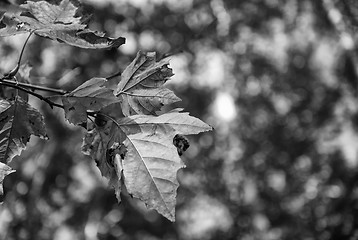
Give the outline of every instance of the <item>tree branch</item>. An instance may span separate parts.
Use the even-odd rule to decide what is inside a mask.
[[[48,103],[51,108],[55,107],[53,106],[58,107],[64,109],[64,106],[53,102],[47,98],[28,89],[24,88],[19,85],[18,85],[14,82],[11,83],[2,81],[0,84],[6,86],[14,88],[25,92],[36,97],[45,102]]]
[[[3,79],[0,79],[0,84],[4,83],[11,84],[11,88],[12,87],[16,85],[17,85],[24,88],[28,88],[33,90],[37,90],[50,92],[55,93],[60,95],[64,95],[68,93],[69,92],[60,89],[56,89],[42,86],[25,83],[17,82],[5,78],[1,78]]]

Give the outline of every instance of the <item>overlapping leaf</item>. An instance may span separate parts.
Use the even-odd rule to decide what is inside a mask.
[[[74,0],[62,0],[58,5],[50,3],[46,1],[28,1],[20,6],[22,10],[20,14],[14,14],[10,17],[2,17],[0,25],[0,36],[4,36],[13,35],[25,32],[30,32],[35,31],[36,34],[40,36],[67,43],[67,44],[83,48],[106,48],[117,47],[125,43],[125,39],[121,37],[117,38],[112,38],[106,37],[103,33],[99,33],[88,29],[84,18],[79,15],[80,8],[79,3]]]
[[[154,52],[146,53],[139,51],[135,59],[123,72],[121,80],[117,86],[116,95],[122,99],[122,111],[125,116],[129,116],[137,114],[152,115],[156,115],[163,105],[172,104],[181,100],[170,90],[162,86],[173,74],[172,71],[168,66],[169,62],[166,58],[156,63],[156,55]]]
[[[120,119],[119,123],[123,131],[128,134],[131,133],[136,133],[140,131],[161,131],[161,129],[164,129],[163,131],[169,131],[165,129],[172,129],[173,129],[173,136],[177,134],[186,135],[190,135],[212,130],[210,126],[199,119],[191,116],[186,112],[173,111],[168,113],[158,116],[136,115]]]
[[[211,130],[211,127],[200,120],[191,116],[187,113],[180,113],[175,111],[158,116],[142,115],[137,115],[119,119],[115,122],[109,121],[105,127],[96,129],[89,131],[84,139],[83,152],[95,159],[103,175],[109,179],[115,189],[117,198],[121,189],[121,172],[123,169],[124,182],[128,191],[131,195],[140,199],[149,207],[156,210],[171,221],[175,220],[176,191],[179,185],[176,176],[179,169],[184,167],[184,164],[179,157],[177,149],[173,144],[173,138],[178,134],[189,135]],[[122,147],[120,151],[121,158],[117,156],[115,164],[113,164],[113,156],[111,159],[108,153],[114,145],[125,147],[125,152]]]
[[[70,123],[77,124],[83,123],[87,121],[87,111],[91,111],[96,112],[109,105],[119,101],[120,100],[113,95],[113,90],[108,87],[109,83],[106,79],[102,78],[94,78],[87,81],[78,87],[70,93],[62,96],[62,100],[64,107],[66,119],[68,119]]]
[[[91,156],[96,163],[101,172],[102,176],[106,177],[109,181],[109,185],[114,188],[118,201],[120,201],[120,195],[122,183],[121,181],[122,173],[122,167],[121,154],[123,157],[124,149],[121,144],[124,139],[124,133],[111,122],[108,122],[105,126],[101,127],[94,128],[87,132],[83,140],[82,148],[82,152],[86,155]]]
[[[1,198],[4,193],[3,190],[3,181],[5,177],[11,173],[15,172],[16,171],[12,169],[12,168],[5,164],[1,162],[0,163],[0,196]],[[0,202],[2,201],[1,199]]]
[[[200,120],[178,110],[173,110],[162,115],[156,116],[163,105],[174,103],[180,99],[172,92],[162,86],[173,75],[166,59],[156,62],[155,53],[147,53],[139,52],[135,60],[125,69],[117,86],[115,94],[120,100],[123,115],[115,118],[107,116],[107,125],[99,126],[89,131],[85,137],[82,150],[86,155],[90,155],[96,162],[103,176],[107,177],[114,188],[118,199],[121,191],[122,180],[131,196],[141,199],[150,208],[156,210],[171,221],[175,220],[176,191],[179,185],[177,179],[177,171],[185,166],[178,154],[177,146],[172,143],[176,136],[195,134],[211,130],[210,126]]]
[[[7,163],[11,161],[14,156],[19,155],[23,149],[25,149],[26,145],[29,140],[31,135],[34,135],[45,139],[47,138],[43,116],[35,109],[31,107],[28,103],[24,101],[18,96],[15,100],[10,102],[2,99],[0,99],[0,162]]]

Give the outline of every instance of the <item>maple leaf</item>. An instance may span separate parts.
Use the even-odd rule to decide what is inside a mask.
[[[70,123],[76,124],[80,124],[87,121],[87,111],[92,111],[96,112],[107,106],[119,101],[119,99],[114,96],[112,89],[108,87],[111,83],[104,78],[92,78],[81,85],[71,92],[62,96],[62,100],[64,107],[66,120],[67,118]]]
[[[124,143],[127,148],[127,152],[123,161],[123,173],[128,193],[142,200],[150,208],[156,210],[171,221],[175,221],[176,191],[179,185],[176,176],[177,171],[185,166],[179,157],[170,137],[165,132],[152,135],[142,131],[141,133],[128,135]]]
[[[80,16],[80,3],[74,0],[61,0],[58,5],[43,1],[28,1],[20,6],[22,10],[21,13],[14,14],[9,18],[3,18],[0,25],[0,36],[5,36],[34,31],[38,35],[79,47],[84,48],[106,48],[117,47],[125,43],[125,39],[121,37],[117,38],[111,38],[104,36],[104,34],[90,30],[85,23],[86,19]]]
[[[137,115],[123,118],[118,122],[122,130],[126,133],[145,131],[158,131],[161,129],[174,129],[173,137],[177,134],[186,135],[190,135],[212,130],[210,126],[199,119],[191,116],[186,112],[179,112],[176,110],[157,116]]]
[[[170,220],[175,222],[176,191],[179,185],[176,177],[178,169],[186,167],[180,158],[176,147],[173,143],[174,138],[179,134],[188,135],[208,131],[212,129],[209,125],[196,118],[191,116],[187,113],[182,113],[174,111],[159,116],[143,115],[136,115],[128,117],[124,117],[117,120],[113,119],[107,122],[105,127],[98,127],[87,132],[83,142],[82,151],[83,153],[92,157],[96,162],[103,176],[107,177],[110,181],[111,186],[115,189],[118,200],[122,185],[122,171],[125,185],[129,194],[142,200],[149,208],[157,210],[161,214]],[[108,154],[114,151],[118,151],[114,155]]]
[[[158,116],[136,115],[120,119],[117,124],[126,135],[126,140],[123,142],[127,150],[123,162],[123,173],[126,187],[129,193],[145,202],[148,207],[156,210],[171,221],[175,221],[176,191],[179,185],[176,176],[179,169],[185,167],[178,154],[176,146],[173,145],[173,140],[177,134],[188,135],[202,132],[212,130],[210,126],[198,119],[191,116],[187,113],[172,112]]]
[[[43,117],[37,110],[33,108],[26,102],[19,97],[16,97],[15,100],[11,102],[1,99],[0,100],[0,162],[7,163],[11,161],[14,156],[19,155],[23,149],[25,149],[26,145],[29,140],[31,135],[34,135],[46,139],[48,138],[46,133],[44,121]]]
[[[0,163],[0,197],[2,197],[4,192],[3,191],[3,181],[5,177],[11,173],[15,172],[16,171],[12,169],[12,168],[5,164],[1,162]],[[1,203],[2,201],[2,200],[0,201]]]
[[[151,115],[157,115],[157,111],[160,111],[162,106],[174,103],[182,100],[176,96],[172,91],[161,86],[173,75],[172,70],[168,66],[169,62],[168,59],[163,59],[158,62],[156,60],[156,54],[153,52],[146,53],[139,51],[135,59],[131,63],[123,72],[121,76],[121,80],[118,85],[115,95],[122,99],[122,110],[124,115],[127,116],[138,114]]]

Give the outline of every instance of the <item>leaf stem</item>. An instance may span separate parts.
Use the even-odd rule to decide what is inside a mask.
[[[25,48],[28,42],[34,31],[31,31],[27,38],[26,39],[23,46],[21,51],[19,57],[18,61],[14,69],[13,69],[8,73],[4,75],[3,79],[8,79],[8,80],[13,78],[19,70],[21,62],[22,57],[25,50]]]

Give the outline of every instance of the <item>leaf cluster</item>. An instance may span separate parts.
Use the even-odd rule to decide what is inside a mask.
[[[211,130],[210,126],[180,109],[166,110],[172,104],[181,100],[173,92],[163,85],[174,75],[167,59],[157,60],[154,52],[145,52],[139,51],[134,60],[126,67],[121,76],[108,78],[95,77],[85,82],[69,93],[28,84],[31,80],[27,64],[20,66],[21,54],[18,64],[13,71],[3,76],[0,81],[3,88],[0,103],[0,189],[2,194],[2,182],[5,176],[13,171],[7,164],[24,149],[32,135],[48,140],[44,119],[40,112],[28,103],[28,93],[48,103],[52,107],[62,107],[68,122],[86,128],[81,151],[92,158],[96,163],[103,176],[109,179],[109,185],[114,188],[118,201],[124,188],[131,196],[141,199],[149,208],[154,209],[171,221],[175,220],[176,191],[179,185],[177,179],[177,171],[185,166],[179,156],[190,146],[184,135],[196,134]],[[88,29],[78,1],[61,0],[57,5],[44,1],[31,1],[19,6],[19,12],[1,14],[0,33],[2,37],[28,32],[78,47],[99,49],[117,47],[124,43],[124,38],[109,38],[100,33]],[[58,93],[63,104],[53,102],[56,96],[44,97],[32,90],[43,90]]]

